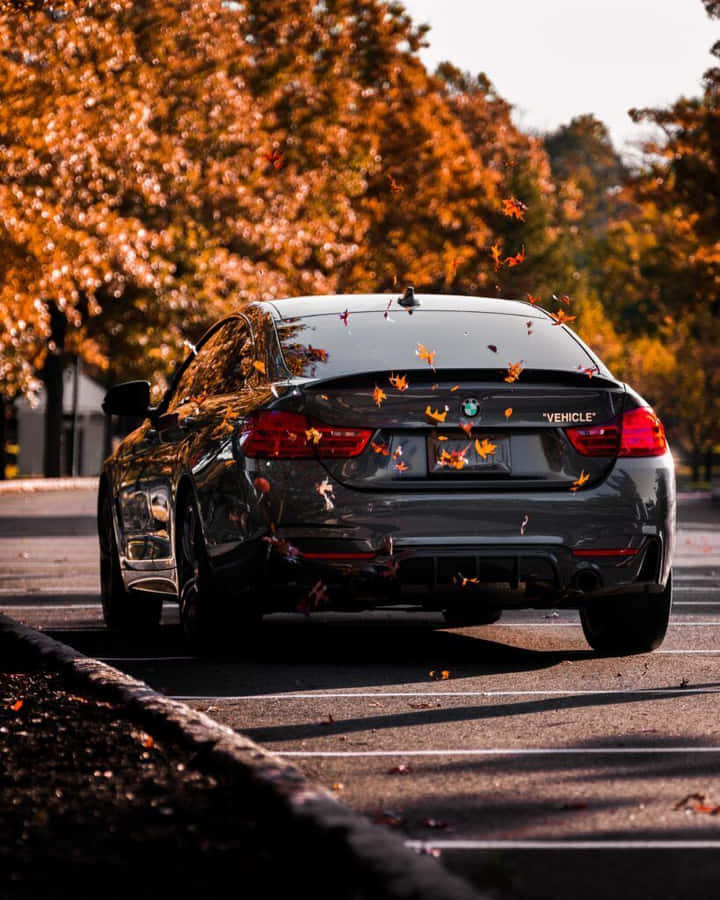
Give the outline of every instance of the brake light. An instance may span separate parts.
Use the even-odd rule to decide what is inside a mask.
[[[583,456],[596,456],[646,457],[663,455],[668,447],[663,425],[652,409],[645,407],[627,411],[620,417],[602,425],[564,429],[574,448]]]
[[[625,413],[623,419],[621,443],[618,455],[626,457],[647,457],[663,455],[668,447],[664,428],[661,422],[652,409],[648,408],[638,408]]]
[[[339,427],[313,421],[298,413],[272,410],[253,413],[246,421],[241,434],[240,443],[245,455],[251,458],[300,459],[307,458],[347,458],[356,456],[363,452],[374,431],[367,429]]]

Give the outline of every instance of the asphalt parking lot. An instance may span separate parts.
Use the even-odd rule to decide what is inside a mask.
[[[439,617],[401,612],[268,617],[251,654],[206,658],[188,655],[180,640],[175,608],[167,604],[162,629],[152,640],[135,641],[106,633],[100,617],[93,493],[86,490],[69,493],[0,495],[0,609],[144,680],[173,697],[179,697],[289,758],[346,802],[380,824],[400,831],[411,845],[439,851],[444,864],[481,884],[529,897],[577,896],[580,879],[585,897],[604,897],[621,888],[627,896],[692,896],[719,883],[720,814],[720,726],[717,714],[720,654],[720,506],[701,496],[681,501],[673,619],[664,645],[654,653],[603,659],[586,646],[576,613],[564,611],[530,611],[506,614],[496,626],[444,629]]]

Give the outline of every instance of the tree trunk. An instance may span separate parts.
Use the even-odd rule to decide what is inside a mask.
[[[61,467],[61,446],[63,419],[63,376],[64,360],[63,356],[66,328],[66,318],[54,303],[49,306],[51,330],[49,339],[50,347],[41,374],[45,389],[46,401],[44,434],[43,474],[47,477],[58,477],[62,474]]]
[[[8,404],[4,395],[0,394],[0,480],[4,480],[6,476],[7,455],[6,451],[7,437],[7,416]]]
[[[713,449],[712,445],[706,450],[705,457],[705,481],[709,483],[713,482],[712,481],[713,469]]]
[[[699,448],[693,446],[692,455],[692,482],[696,484],[699,480],[700,474],[700,452]]]

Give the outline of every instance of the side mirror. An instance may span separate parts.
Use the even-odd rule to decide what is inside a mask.
[[[131,381],[112,387],[106,394],[102,406],[103,411],[107,414],[114,414],[124,416],[143,417],[148,414],[150,405],[150,384],[146,381]]]

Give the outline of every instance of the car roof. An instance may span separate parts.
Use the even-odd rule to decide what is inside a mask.
[[[262,302],[262,306],[271,310],[277,319],[284,319],[343,313],[346,309],[353,313],[384,311],[390,302],[393,309],[398,309],[398,301],[402,296],[402,292],[380,294],[343,294],[303,296]],[[548,316],[547,312],[524,301],[462,295],[417,293],[415,297],[422,309],[430,311],[489,313],[541,318]]]

